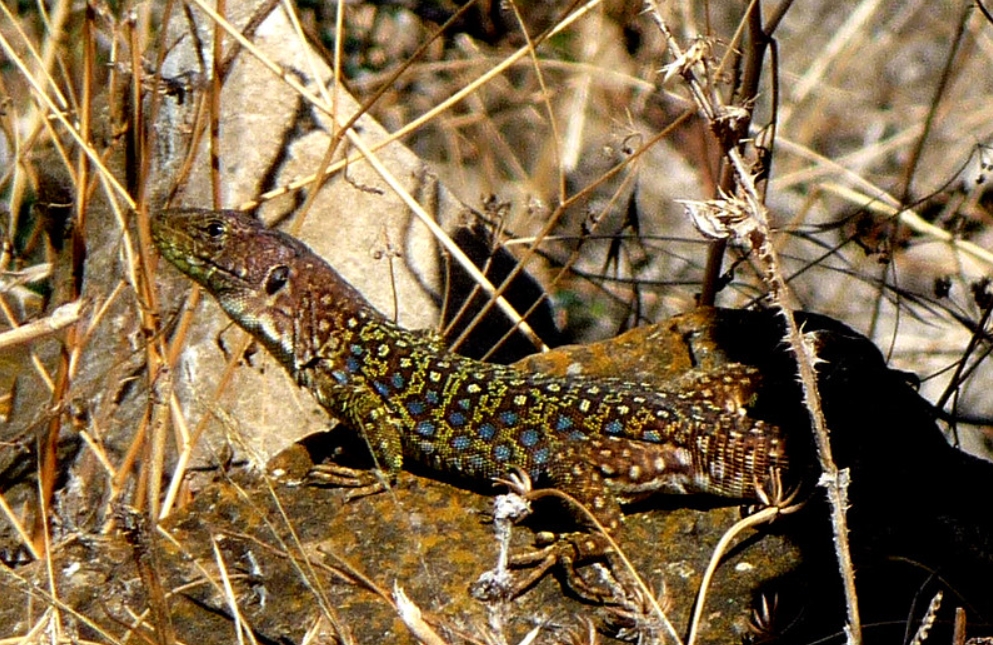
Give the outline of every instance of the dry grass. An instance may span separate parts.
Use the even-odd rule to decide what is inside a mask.
[[[969,449],[989,455],[989,323],[993,234],[987,178],[991,169],[993,21],[967,3],[756,3],[751,24],[741,3],[670,2],[657,15],[686,55],[675,61],[656,21],[639,6],[592,1],[584,5],[494,3],[482,32],[436,34],[438,25],[404,8],[348,5],[338,25],[329,6],[300,8],[302,29],[327,46],[360,103],[437,171],[444,185],[479,210],[491,194],[509,207],[487,211],[503,241],[551,293],[570,336],[584,341],[688,310],[699,299],[731,308],[770,303],[767,265],[743,238],[707,244],[678,200],[716,200],[741,195],[750,183],[770,222],[769,242],[788,292],[777,293],[784,305],[831,315],[865,334],[883,349],[894,367],[921,375],[923,395],[960,420],[949,428]],[[83,524],[90,530],[115,531],[121,502],[155,519],[188,501],[183,460],[201,430],[185,427],[171,381],[188,317],[166,341],[146,218],[190,171],[208,177],[215,205],[227,200],[220,170],[191,167],[171,174],[156,165],[153,123],[165,93],[185,92],[203,103],[193,132],[215,138],[220,95],[207,67],[184,87],[157,71],[173,43],[163,38],[164,8],[156,2],[118,8],[62,2],[47,10],[30,4],[4,5],[2,37],[2,214],[0,384],[4,473],[28,459],[30,472],[3,483],[3,516],[11,528],[9,554],[44,559],[55,541],[72,534],[73,522],[52,522],[62,469],[82,451],[96,460],[81,498],[100,500]],[[101,380],[139,383],[145,402],[125,430],[96,427],[86,413],[89,397],[112,396]],[[131,358],[84,379],[94,338],[115,324],[121,307],[134,318]],[[60,604],[52,570],[46,617],[56,638],[73,608]],[[117,270],[98,301],[80,300],[92,275]],[[107,227],[91,235],[86,219],[98,210]],[[305,210],[316,191],[301,193],[291,189]],[[703,105],[723,106],[728,114],[706,116]],[[67,433],[79,440],[73,452],[64,448]],[[99,264],[92,249],[113,248]],[[290,84],[301,71],[278,70]],[[170,21],[183,22],[183,11],[175,6]],[[58,307],[83,302],[83,313]]]

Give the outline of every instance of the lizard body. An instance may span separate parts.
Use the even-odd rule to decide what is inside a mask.
[[[529,375],[510,367],[484,363],[451,353],[430,335],[407,331],[383,316],[331,267],[300,241],[235,211],[164,210],[152,220],[153,237],[162,255],[216,298],[227,314],[271,352],[303,388],[307,388],[331,415],[363,432],[378,466],[392,480],[406,461],[476,480],[505,476],[515,467],[570,494],[587,505],[609,530],[618,526],[620,505],[656,493],[703,493],[752,500],[773,468],[786,469],[787,459],[779,428],[745,416],[734,392],[755,375],[743,366],[730,366],[728,373],[701,377],[690,387],[667,389],[615,379]]]

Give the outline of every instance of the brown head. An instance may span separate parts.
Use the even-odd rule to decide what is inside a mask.
[[[296,371],[315,345],[325,340],[314,337],[315,327],[306,315],[319,302],[318,310],[368,313],[374,311],[359,293],[305,245],[289,235],[267,228],[257,219],[236,211],[214,211],[203,209],[163,210],[153,218],[151,224],[153,238],[162,255],[182,272],[205,288],[233,320],[252,334],[292,371]]]

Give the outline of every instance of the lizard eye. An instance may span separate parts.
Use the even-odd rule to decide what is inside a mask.
[[[279,265],[272,270],[267,277],[264,288],[268,295],[273,295],[284,287],[288,282],[290,274],[290,269],[285,265]]]
[[[206,225],[205,229],[204,229],[208,236],[212,238],[217,238],[223,235],[225,230],[223,224],[216,221],[212,221]]]

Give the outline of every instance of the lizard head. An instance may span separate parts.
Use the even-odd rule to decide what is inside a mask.
[[[198,283],[219,300],[251,300],[256,297],[272,296],[286,286],[295,264],[311,255],[310,250],[293,238],[280,232],[266,228],[262,222],[237,211],[214,211],[202,209],[178,209],[163,211],[153,218],[151,224],[153,240],[163,256],[185,274]]]
[[[307,303],[318,299],[322,306],[355,304],[364,308],[364,299],[328,265],[305,245],[287,234],[268,228],[257,219],[237,211],[214,211],[202,209],[178,209],[161,211],[151,221],[152,237],[163,257],[207,290],[235,322],[255,336],[275,355],[289,365],[296,366],[307,357],[297,355],[303,348],[293,346],[309,309]]]

